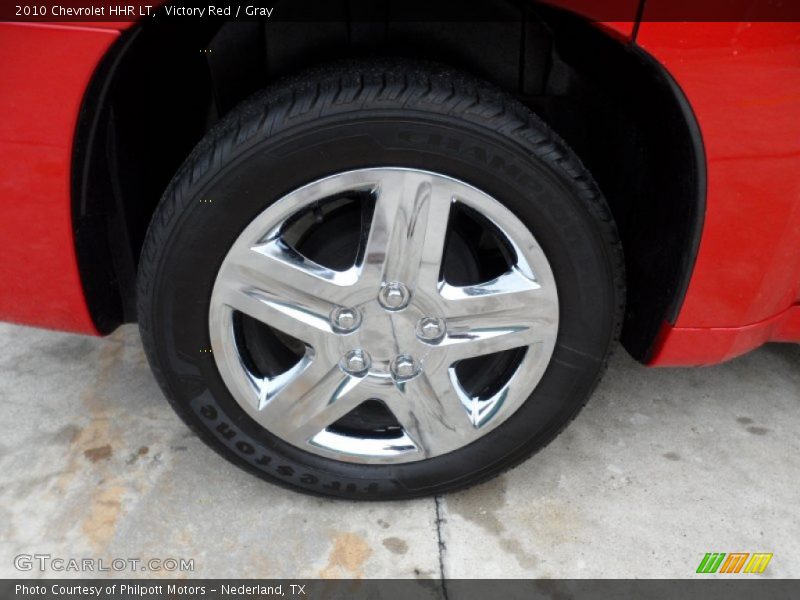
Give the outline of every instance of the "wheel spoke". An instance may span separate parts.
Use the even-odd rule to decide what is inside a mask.
[[[468,413],[445,370],[437,370],[423,373],[409,381],[398,383],[393,393],[387,395],[385,401],[406,434],[417,445],[417,450],[426,457],[438,455],[458,448],[472,441],[478,432],[471,422]]]
[[[232,262],[273,285],[280,285],[285,291],[296,290],[307,297],[323,298],[333,302],[344,303],[352,292],[352,286],[357,282],[357,273],[355,269],[336,271],[322,266],[308,259],[278,237],[253,247],[249,251],[240,253]]]
[[[336,364],[327,368],[320,360],[317,364],[313,360],[310,365],[271,393],[262,393],[259,411],[259,421],[272,432],[295,444],[302,445],[318,433],[345,415],[363,401],[357,390],[362,378],[352,376],[344,372]]]
[[[552,340],[556,334],[556,322],[545,317],[537,318],[524,309],[517,308],[490,313],[452,318],[447,320],[447,334],[438,346],[446,352],[450,363],[463,359],[504,351]]]
[[[310,343],[319,339],[319,335],[332,332],[329,317],[336,304],[336,299],[345,300],[340,287],[319,277],[300,265],[292,265],[255,250],[248,250],[229,257],[218,276],[214,291],[221,302],[287,334]]]
[[[383,282],[395,281],[402,282],[412,290],[417,285],[434,286],[438,278],[443,254],[452,195],[446,185],[423,173],[414,173],[399,170],[385,176],[382,180],[378,191],[364,254],[363,280],[365,285],[374,286]]]
[[[548,317],[557,315],[558,306],[551,292],[545,289],[536,281],[515,267],[491,281],[470,286],[461,287],[444,284],[441,290],[441,295],[445,303],[446,316],[457,317],[496,312],[499,308],[506,310],[519,310],[520,314],[529,317],[539,315]]]
[[[513,380],[506,382],[506,384],[489,397],[483,398],[469,394],[462,386],[459,380],[455,367],[449,367],[448,374],[450,379],[469,415],[470,421],[476,428],[484,427],[497,415],[508,396]]]

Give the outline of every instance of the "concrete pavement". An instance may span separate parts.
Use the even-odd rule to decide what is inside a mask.
[[[312,498],[272,486],[234,468],[202,444],[171,411],[149,371],[135,326],[125,326],[104,340],[8,325],[0,327],[0,577],[43,576],[37,571],[19,572],[12,561],[19,554],[45,553],[55,557],[194,559],[194,572],[161,574],[200,577],[519,577],[691,577],[705,551],[775,553],[763,577],[800,577],[800,346],[772,345],[724,365],[702,369],[647,370],[619,350],[604,380],[583,412],[553,444],[523,465],[482,486],[441,498],[391,503],[353,503]],[[149,573],[122,571],[119,576],[145,576]],[[45,576],[77,575],[50,571]]]

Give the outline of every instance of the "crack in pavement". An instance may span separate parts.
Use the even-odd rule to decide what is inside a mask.
[[[442,594],[444,600],[449,600],[444,565],[444,554],[446,550],[446,545],[442,537],[442,527],[443,520],[441,508],[442,497],[438,495],[434,497],[435,507],[435,520],[438,548],[439,569],[441,582]]]

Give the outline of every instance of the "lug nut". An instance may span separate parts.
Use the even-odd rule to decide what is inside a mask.
[[[364,351],[360,349],[356,349],[347,352],[343,357],[341,361],[341,366],[343,370],[352,375],[360,376],[366,373],[369,369],[371,362],[369,355]]]
[[[359,327],[361,320],[361,316],[358,310],[354,308],[338,307],[332,311],[330,319],[332,328],[339,333],[348,333],[353,331]]]
[[[406,380],[414,377],[419,371],[419,366],[412,356],[406,354],[402,354],[395,357],[391,364],[391,370],[393,375],[396,380]]]
[[[417,325],[417,336],[424,341],[432,342],[440,340],[444,336],[446,329],[444,321],[440,319],[431,317],[425,317],[420,319]]]
[[[379,294],[379,301],[384,308],[394,311],[399,310],[407,306],[410,296],[408,289],[402,283],[396,282],[389,282],[382,287]]]

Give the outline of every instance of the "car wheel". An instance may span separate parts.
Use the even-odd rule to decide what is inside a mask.
[[[619,331],[624,299],[622,252],[612,219],[598,187],[569,148],[524,106],[495,87],[458,72],[426,63],[350,63],[308,72],[266,89],[235,109],[207,134],[170,183],[149,227],[140,263],[138,315],[146,352],[161,387],[181,417],[216,451],[260,476],[311,493],[353,498],[402,498],[442,493],[487,479],[518,463],[554,438],[584,404],[600,376]]]

